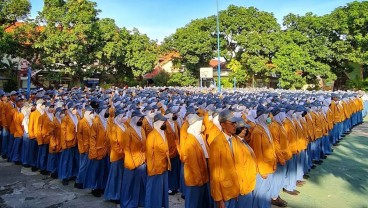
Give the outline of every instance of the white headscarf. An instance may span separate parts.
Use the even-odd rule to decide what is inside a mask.
[[[126,130],[126,128],[124,124],[128,119],[128,117],[124,117],[124,116],[125,115],[122,114],[118,115],[116,118],[115,116],[114,122],[121,130],[125,132]]]
[[[50,120],[51,121],[53,121],[54,116],[53,113],[50,113],[48,112],[49,108],[48,106],[45,111],[46,114]]]
[[[88,122],[90,126],[92,126],[92,122],[94,118],[94,114],[90,111],[85,111],[84,116]]]
[[[45,111],[44,109],[45,108],[41,106],[43,106],[42,103],[38,103],[36,106],[36,108],[41,114],[42,115],[43,115]]]
[[[73,114],[71,109],[68,109],[67,112],[69,116],[70,116],[72,120],[75,125],[77,131],[78,122],[78,119],[76,115]]]
[[[140,138],[140,139],[144,139],[142,137],[141,128],[142,130],[141,126],[137,126],[136,122],[137,123],[139,121],[140,117],[134,116],[136,117],[132,117],[130,121],[130,126],[133,128]]]
[[[270,132],[267,125],[267,121],[266,121],[268,117],[268,115],[266,114],[262,114],[264,115],[260,115],[256,120],[256,124],[257,124],[263,127],[263,128],[267,134],[269,138],[270,141],[272,141],[271,133]]]
[[[256,114],[256,110],[252,109],[254,110],[249,110],[247,117],[246,116],[247,120],[248,120],[254,123],[256,123],[256,120],[255,119],[257,115]]]
[[[155,113],[155,112],[148,111],[146,112],[145,113],[146,117],[145,117],[148,122],[152,128],[153,126],[153,121]]]
[[[203,120],[199,120],[189,126],[187,132],[193,135],[197,140],[201,146],[204,154],[205,156],[205,158],[209,158],[207,149],[206,148],[201,132],[202,124],[203,124]]]
[[[163,140],[166,142],[166,139],[164,131],[159,128],[164,124],[164,121],[159,121],[161,120],[154,122],[154,129],[156,129],[160,134]]]
[[[222,130],[222,128],[219,121],[219,115],[217,115],[213,118],[213,122],[216,127],[218,127],[219,130]]]
[[[102,123],[105,130],[106,130],[107,126],[107,118],[104,117],[104,115],[107,110],[108,109],[104,109],[100,111],[102,112],[99,113],[99,117]]]
[[[24,118],[22,122],[22,126],[23,126],[26,133],[28,134],[29,130],[28,128],[29,126],[29,118],[31,111],[31,107],[29,106],[23,106],[21,110],[21,112],[24,116]]]

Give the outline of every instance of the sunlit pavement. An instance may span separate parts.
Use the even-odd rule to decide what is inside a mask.
[[[317,165],[317,168],[313,170],[309,173],[310,177],[307,182],[303,187],[296,189],[302,192],[297,196],[293,196],[282,193],[281,197],[286,200],[291,208],[368,208],[368,120],[366,116],[365,123],[364,123],[354,128],[352,132],[341,141],[339,146],[334,147],[334,152],[326,159],[324,161],[322,165]]]

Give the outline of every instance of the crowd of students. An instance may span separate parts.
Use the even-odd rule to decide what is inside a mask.
[[[298,195],[297,187],[303,186],[310,170],[323,163],[343,137],[351,131],[353,127],[362,123],[367,111],[367,102],[363,93],[313,91],[315,92],[273,90],[240,90],[220,93],[204,92],[199,88],[170,88],[88,89],[83,90],[76,88],[69,90],[62,88],[58,90],[33,90],[27,100],[26,92],[21,90],[7,93],[0,90],[0,125],[2,129],[0,147],[2,158],[60,180],[64,186],[73,180],[75,189],[91,189],[94,196],[114,201],[124,208],[141,207],[169,207],[168,195],[180,193],[185,200],[185,208],[198,208],[217,207],[224,208],[271,207],[271,204],[282,207],[287,206],[287,202],[280,198],[279,193],[283,191],[292,195]]]

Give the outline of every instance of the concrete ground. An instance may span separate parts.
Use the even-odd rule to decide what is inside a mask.
[[[304,186],[297,189],[302,193],[298,196],[292,196],[282,193],[281,197],[286,200],[291,208],[368,208],[368,122],[367,122],[355,128],[351,134],[345,137],[338,147],[334,147],[335,151],[324,162],[310,173],[310,178]],[[91,195],[89,190],[83,190],[73,189],[73,182],[68,186],[63,186],[59,180],[54,180],[47,176],[43,176],[37,173],[33,173],[28,169],[12,164],[0,159],[0,208],[39,208],[43,207],[47,208],[70,207],[99,207],[112,208],[117,206],[113,203],[105,201],[101,198],[96,198]],[[179,208],[184,207],[184,202],[180,197],[180,193],[174,196],[170,196],[170,208]]]

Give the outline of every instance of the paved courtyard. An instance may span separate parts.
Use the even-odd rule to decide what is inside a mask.
[[[302,193],[298,196],[292,196],[281,194],[282,198],[289,202],[289,207],[294,208],[368,208],[368,121],[362,125],[356,127],[350,135],[346,136],[339,146],[335,147],[335,151],[323,163],[310,173],[310,179],[307,180],[307,184],[297,189]],[[59,180],[54,180],[47,176],[43,176],[37,173],[33,173],[28,169],[8,163],[0,158],[0,208],[36,208],[45,207],[49,208],[68,207],[103,207],[108,208],[117,207],[113,203],[105,201],[101,198],[96,198],[91,195],[89,190],[83,190],[73,189],[73,182],[68,186],[63,186]],[[170,196],[170,208],[179,208],[184,207],[184,203],[179,194],[175,196]]]

